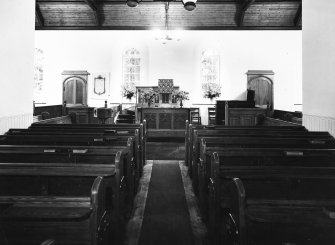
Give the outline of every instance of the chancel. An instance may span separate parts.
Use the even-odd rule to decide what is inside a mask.
[[[335,2],[327,0],[258,0],[169,1],[110,0],[2,0],[0,4],[0,54],[1,72],[0,85],[0,245],[102,245],[200,244],[227,245],[267,244],[290,245],[335,245],[335,99],[335,88],[333,72],[335,52]],[[163,31],[163,38],[157,37],[156,31]]]

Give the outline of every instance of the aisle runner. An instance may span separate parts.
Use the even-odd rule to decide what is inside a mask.
[[[179,161],[164,160],[154,161],[147,199],[145,208],[144,217],[139,244],[142,245],[158,244],[163,245],[179,245],[189,245],[193,244],[193,237],[188,207],[187,204],[179,165]]]
[[[134,201],[134,211],[133,215],[128,224],[126,234],[126,239],[125,244],[128,245],[137,245],[139,241],[140,234],[143,221],[144,213],[149,185],[151,177],[153,161],[152,160],[148,160],[147,159],[146,164],[143,168],[143,175],[140,180],[138,193],[137,194]]]

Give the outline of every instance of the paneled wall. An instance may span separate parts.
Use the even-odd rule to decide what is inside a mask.
[[[33,117],[31,113],[26,113],[28,114],[16,115],[17,116],[0,117],[0,134],[3,134],[9,130],[7,129],[14,128],[26,128],[31,125],[31,124],[33,121]]]
[[[303,114],[303,125],[310,130],[315,131],[327,131],[335,137],[335,118],[331,117],[319,116]]]

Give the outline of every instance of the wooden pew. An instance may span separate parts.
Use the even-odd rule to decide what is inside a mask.
[[[7,162],[41,162],[46,164],[48,163],[61,162],[75,165],[78,164],[87,164],[91,165],[100,164],[116,164],[114,160],[118,152],[122,152],[124,156],[121,164],[119,163],[120,170],[116,170],[122,174],[120,178],[122,183],[120,183],[121,189],[125,198],[124,200],[120,200],[122,209],[119,211],[129,218],[132,207],[135,191],[135,174],[132,167],[133,165],[133,160],[131,148],[132,146],[130,138],[127,146],[89,146],[52,146],[45,145],[41,146],[35,145],[23,145],[25,146],[17,145],[16,146],[10,145],[4,145],[0,146],[0,161]]]
[[[234,209],[232,206],[226,205],[231,199],[226,192],[227,182],[234,178],[240,178],[243,182],[246,178],[253,183],[254,179],[260,178],[270,181],[270,185],[268,182],[260,182],[249,194],[264,198],[264,193],[271,193],[280,194],[285,193],[290,190],[294,190],[295,186],[279,185],[276,181],[274,186],[271,186],[272,181],[281,176],[284,182],[292,178],[296,178],[296,182],[288,182],[300,184],[298,180],[308,178],[305,174],[315,173],[326,178],[330,176],[334,179],[335,149],[292,149],[288,148],[276,149],[257,149],[251,148],[247,149],[227,148],[219,153],[213,153],[211,157],[212,164],[211,175],[209,186],[209,218],[210,230],[215,231],[211,236],[220,241],[218,234],[218,230],[220,226],[219,222],[228,221],[233,222],[230,218],[232,211],[222,219],[222,213],[225,213],[225,205],[229,208]],[[293,200],[300,198],[299,194],[295,193],[289,197]],[[317,192],[322,193],[318,189],[310,198],[318,198]],[[275,244],[270,242],[263,244]],[[335,182],[331,182],[333,187]],[[239,234],[243,231],[239,229]],[[305,191],[310,190],[306,187]],[[233,216],[235,221],[236,216]]]
[[[222,226],[229,228],[225,231],[223,245],[226,241],[239,242],[240,245],[252,244],[322,244],[329,245],[334,244],[335,238],[334,230],[335,226],[334,212],[335,208],[335,197],[333,193],[335,182],[334,178],[335,174],[335,168],[320,168],[306,169],[302,172],[300,168],[285,173],[285,169],[272,169],[268,172],[264,171],[264,175],[255,177],[251,172],[253,170],[244,171],[250,175],[243,177],[243,181],[237,178],[232,181],[231,185],[227,185],[226,196],[230,199],[229,203],[225,203],[222,207],[225,211],[222,215]],[[263,195],[254,195],[255,190],[263,192]],[[276,192],[279,187],[283,193]],[[266,188],[261,188],[265,184]],[[323,195],[318,195],[321,191]]]
[[[255,126],[251,127],[235,126],[210,125],[204,126],[206,125],[196,125],[188,124],[186,120],[186,124],[185,147],[185,161],[187,166],[190,166],[191,162],[189,161],[191,161],[190,157],[192,156],[193,136],[195,130],[200,131],[206,130],[207,132],[210,131],[215,131],[211,134],[216,134],[216,131],[221,130],[228,132],[232,131],[237,132],[248,132],[250,128],[253,131],[257,130],[262,131],[266,130],[287,131],[294,131],[305,132],[307,131],[305,127],[301,126],[294,126],[296,127],[290,126]]]
[[[28,163],[0,163],[0,202],[1,206],[0,221],[5,233],[8,244],[38,244],[42,241],[51,238],[55,239],[61,244],[109,244],[113,235],[112,228],[118,233],[118,223],[115,215],[118,211],[117,203],[113,203],[113,196],[117,199],[118,192],[113,192],[112,186],[119,185],[117,169],[114,164],[97,164],[93,165],[81,164],[47,163]],[[122,156],[121,151],[116,158],[115,162],[121,162]]]
[[[57,129],[60,130],[83,130],[87,132],[90,130],[102,130],[108,133],[124,134],[128,131],[136,129],[140,130],[139,131],[139,136],[140,144],[139,146],[141,154],[142,164],[143,165],[145,164],[146,144],[147,136],[147,132],[146,119],[140,124],[115,124],[111,125],[105,124],[104,125],[98,124],[62,124],[64,125],[56,124],[32,124],[28,129],[34,130],[38,129],[39,130],[45,130],[49,129],[53,131]]]
[[[309,139],[312,143],[313,139],[316,143],[319,140],[323,142],[323,140],[333,140],[333,137],[327,132],[300,132],[282,131],[284,130],[278,132],[274,130],[270,129],[258,130],[260,129],[249,129],[229,130],[222,129],[220,130],[213,130],[209,131],[205,130],[195,130],[194,133],[192,143],[194,144],[189,149],[189,171],[190,175],[197,185],[197,176],[196,176],[198,172],[197,167],[198,160],[200,155],[200,139],[204,137],[208,138],[217,138],[219,142],[221,138],[232,137],[241,138],[242,140],[243,137],[256,138],[262,137],[271,139],[275,137],[288,138],[293,138],[291,137],[300,138],[304,138]],[[254,144],[258,141],[255,139]]]
[[[62,128],[66,129],[77,128],[85,129],[94,128],[103,128],[107,130],[113,130],[113,129],[117,130],[138,129],[139,129],[140,139],[142,143],[141,145],[142,147],[141,152],[142,150],[142,161],[144,165],[145,163],[146,146],[147,134],[147,127],[146,120],[143,120],[143,124],[111,124],[113,125],[107,124],[103,124],[105,125],[99,124],[37,124],[33,123],[29,128],[51,128],[49,129]]]
[[[44,241],[40,244],[43,245],[57,245],[56,241],[52,239],[48,239]]]
[[[69,134],[74,135],[79,135],[83,134],[88,135],[92,134],[93,135],[99,136],[99,134],[102,136],[133,136],[138,137],[139,144],[134,146],[138,148],[137,152],[141,155],[138,156],[138,160],[140,168],[140,173],[145,162],[143,160],[143,155],[145,154],[143,146],[145,145],[145,139],[143,136],[143,126],[141,123],[140,128],[132,127],[119,127],[115,128],[109,127],[77,127],[73,126],[69,127],[61,127],[57,126],[53,127],[52,126],[46,127],[31,127],[28,129],[10,129],[5,135],[22,135],[26,134],[33,135],[31,134],[38,135],[42,135],[46,134],[51,135],[60,135],[58,134],[67,135]]]
[[[256,138],[240,137],[225,137],[223,138],[202,138],[201,140],[200,155],[196,162],[197,168],[194,170],[198,172],[193,176],[192,181],[194,188],[199,195],[200,208],[204,211],[205,209],[204,215],[206,218],[206,203],[208,191],[207,187],[209,183],[211,166],[211,156],[213,152],[222,153],[220,152],[226,153],[225,147],[231,150],[234,148],[257,148],[261,149],[269,148],[273,149],[278,148],[289,148],[293,150],[302,148],[317,149],[335,149],[335,141],[333,138],[329,139],[321,140],[313,138],[312,139],[302,138],[282,138],[276,137],[270,138],[254,137]],[[258,153],[264,156],[263,152],[262,150]]]
[[[110,136],[101,134],[58,134],[44,135],[36,134],[28,132],[16,133],[12,135],[6,135],[0,136],[0,144],[12,144],[29,145],[33,144],[62,145],[94,146],[119,146],[117,145],[127,146],[129,138],[131,138],[133,142],[132,145],[132,153],[135,159],[135,162],[132,161],[131,168],[131,172],[135,171],[135,188],[136,190],[139,179],[141,175],[143,166],[142,165],[141,156],[139,152],[139,141],[138,132],[139,131],[135,130],[135,136],[130,137],[122,135],[123,136],[115,135]]]

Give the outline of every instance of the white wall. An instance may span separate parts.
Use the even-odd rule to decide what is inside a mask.
[[[305,0],[303,7],[303,90],[304,106],[303,110],[305,114],[324,116],[335,117],[335,80],[334,76],[335,62],[335,1],[323,0],[314,1],[312,0]]]
[[[221,77],[220,78],[223,89],[221,99],[246,99],[245,93],[247,84],[245,72],[253,69],[264,70],[272,70],[276,73],[274,78],[275,94],[275,109],[293,110],[297,109],[293,104],[302,102],[302,96],[301,31],[186,31],[177,33],[181,38],[180,42],[170,43],[164,45],[155,40],[155,32],[147,31],[36,31],[36,47],[43,49],[45,53],[45,82],[48,93],[47,97],[49,103],[61,103],[61,91],[62,82],[60,74],[64,70],[87,70],[92,73],[99,71],[106,71],[111,73],[111,102],[117,102],[121,100],[120,91],[120,86],[122,79],[122,52],[127,48],[134,47],[140,49],[143,54],[144,65],[141,85],[157,85],[159,78],[174,78],[174,84],[189,92],[191,99],[188,103],[189,106],[192,102],[210,103],[208,99],[202,99],[200,80],[200,57],[203,50],[213,48],[219,50],[221,59],[220,64]]]
[[[315,130],[325,130],[331,132],[335,137],[335,80],[333,75],[335,66],[335,1],[323,0],[313,1],[315,0],[305,0],[303,6],[303,115],[303,123],[308,129]]]
[[[1,73],[0,84],[0,133],[4,132],[10,127],[26,127],[32,122],[33,98],[33,79],[34,75],[33,64],[34,56],[35,0],[1,0],[0,5],[0,69]]]

